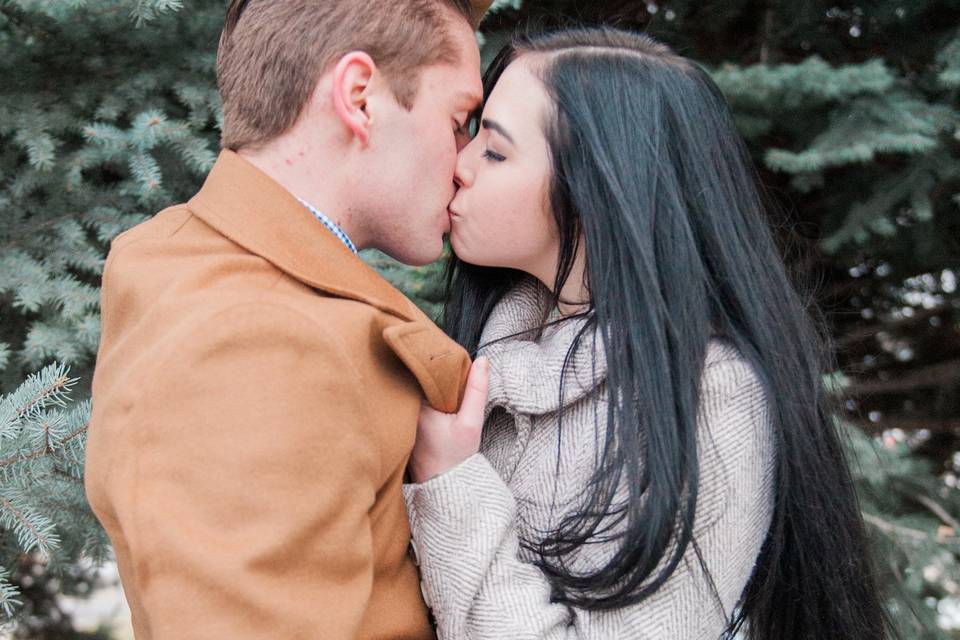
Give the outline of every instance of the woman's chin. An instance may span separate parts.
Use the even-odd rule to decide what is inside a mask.
[[[449,236],[450,245],[453,252],[457,257],[462,262],[476,266],[493,268],[504,267],[502,256],[498,256],[477,249],[469,243],[464,241],[459,235],[454,226]]]
[[[450,245],[453,251],[460,260],[470,263],[473,262],[466,257],[470,253],[467,247],[465,247],[457,232],[455,227],[452,227],[449,237]]]

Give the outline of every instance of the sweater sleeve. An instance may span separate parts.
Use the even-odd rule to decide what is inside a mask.
[[[404,486],[415,549],[419,558],[425,598],[434,611],[441,639],[547,639],[554,640],[631,638],[660,640],[719,637],[750,576],[768,528],[773,507],[772,486],[773,452],[767,409],[760,383],[744,361],[724,361],[711,366],[705,378],[700,410],[701,482],[694,535],[717,591],[713,592],[691,545],[672,576],[656,593],[637,604],[609,611],[589,611],[551,602],[551,584],[537,567],[521,559],[516,522],[516,502],[509,488],[481,453],[473,456],[459,466],[423,484]],[[602,558],[586,558],[599,567]]]

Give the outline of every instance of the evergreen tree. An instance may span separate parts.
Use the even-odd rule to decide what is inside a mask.
[[[99,563],[106,555],[107,539],[85,501],[83,481],[84,447],[90,410],[90,401],[71,404],[69,393],[76,382],[63,365],[49,365],[30,377],[13,393],[0,397],[0,610],[9,617],[20,603],[18,591],[11,582],[9,569],[23,563],[25,558],[34,557],[58,569],[83,557]]]
[[[78,561],[99,563],[106,554],[106,538],[85,501],[82,480],[83,444],[89,411],[88,392],[99,335],[99,280],[109,242],[116,234],[146,219],[162,207],[191,196],[216,157],[219,102],[213,80],[216,44],[223,15],[223,2],[195,2],[187,13],[178,0],[0,0],[0,58],[5,80],[0,101],[0,367],[0,610],[8,617],[21,599],[27,602],[18,633],[33,637],[63,637],[65,621],[40,617],[60,610],[49,600],[52,585],[73,585],[84,572]],[[71,404],[67,394],[71,389],[81,401]],[[65,364],[73,367],[77,377],[68,379]],[[48,572],[36,563],[49,563]]]

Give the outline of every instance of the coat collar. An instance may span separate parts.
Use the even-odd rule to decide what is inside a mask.
[[[212,227],[249,251],[264,258],[289,275],[310,286],[340,297],[361,301],[406,320],[423,320],[424,316],[414,304],[351,251],[331,233],[289,192],[274,180],[233,151],[223,150],[202,188],[188,203],[190,210]]]
[[[286,189],[236,153],[225,149],[220,155],[201,190],[188,203],[189,209],[212,228],[247,250],[265,259],[289,275],[313,288],[336,296],[366,303],[407,322],[387,327],[383,332],[383,338],[417,379],[428,401],[435,409],[450,413],[459,407],[470,363],[467,353],[443,333],[407,298],[335,237]]]

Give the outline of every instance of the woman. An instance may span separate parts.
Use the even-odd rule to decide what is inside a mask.
[[[453,252],[445,321],[448,332],[469,350],[489,358],[489,399],[483,416],[448,416],[424,409],[405,491],[425,594],[442,638],[717,638],[743,630],[748,638],[884,638],[888,625],[871,571],[859,509],[823,385],[818,336],[789,280],[766,222],[750,163],[722,95],[703,70],[648,37],[610,29],[582,29],[516,41],[493,62],[486,81],[487,96],[477,135],[462,152],[457,169],[458,192],[450,207]]]

